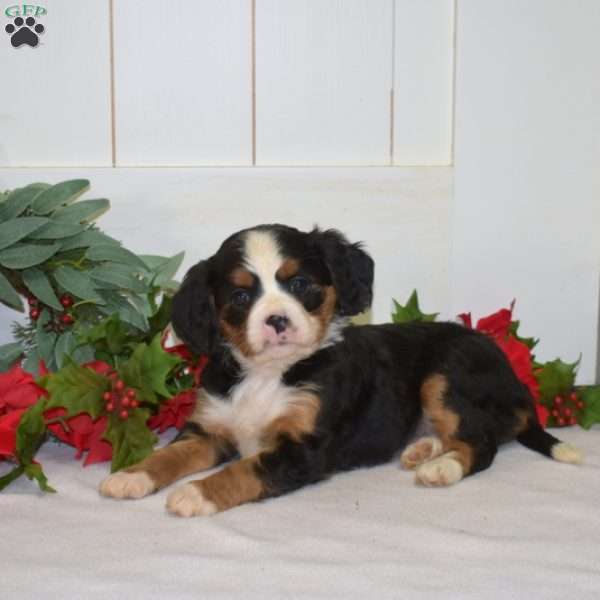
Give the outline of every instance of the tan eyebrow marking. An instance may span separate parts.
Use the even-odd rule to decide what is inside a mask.
[[[245,269],[241,268],[236,268],[231,274],[230,279],[233,284],[240,287],[252,287],[254,283],[254,275]]]
[[[299,261],[296,259],[288,258],[283,261],[281,265],[278,269],[276,273],[277,279],[281,280],[285,280],[290,278],[296,274],[299,271],[300,265]]]

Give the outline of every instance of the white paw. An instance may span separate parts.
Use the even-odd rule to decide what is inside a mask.
[[[197,485],[191,483],[187,483],[177,488],[169,494],[166,504],[167,510],[172,513],[181,517],[204,516],[212,515],[218,511],[217,506],[212,502],[206,499]]]
[[[449,486],[461,480],[464,476],[462,465],[450,454],[446,454],[419,466],[416,471],[416,479],[418,483],[428,487]]]
[[[441,441],[437,438],[432,436],[428,436],[419,439],[405,448],[400,457],[400,462],[405,469],[414,469],[419,465],[432,459],[440,455],[443,449]]]
[[[552,447],[551,452],[552,458],[558,461],[566,463],[577,464],[583,463],[583,452],[579,449],[567,443],[563,442],[556,444]]]
[[[104,479],[100,485],[99,490],[102,495],[115,498],[141,498],[151,493],[155,490],[155,484],[147,473],[143,472],[138,472],[130,473],[121,471],[113,474]]]

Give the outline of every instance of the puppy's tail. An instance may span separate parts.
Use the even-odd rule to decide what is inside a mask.
[[[584,457],[582,451],[574,446],[561,441],[546,431],[535,421],[530,420],[526,429],[521,432],[516,438],[521,444],[528,448],[560,462],[575,464],[582,464]]]

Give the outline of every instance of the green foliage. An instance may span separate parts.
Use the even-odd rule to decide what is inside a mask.
[[[595,424],[600,423],[600,385],[584,387],[579,392],[579,397],[584,403],[584,407],[579,417],[579,424],[585,429],[590,429]]]
[[[574,386],[576,374],[580,359],[573,363],[566,363],[558,358],[543,364],[534,364],[534,370],[535,376],[539,384],[540,402],[545,405],[550,406],[557,395],[565,395],[571,392]]]
[[[421,311],[419,304],[417,291],[414,289],[406,305],[404,306],[400,305],[396,300],[393,300],[395,311],[391,314],[392,322],[397,324],[418,321],[435,321],[435,320],[439,313],[426,314]]]
[[[172,257],[152,256],[139,256],[123,247],[118,241],[98,230],[93,220],[108,210],[111,205],[107,199],[77,200],[90,188],[88,180],[78,179],[55,184],[35,183],[0,195],[0,302],[16,310],[24,311],[23,295],[36,300],[29,307],[32,326],[17,326],[20,353],[25,352],[25,364],[32,372],[37,371],[37,360],[43,359],[49,369],[54,370],[63,365],[65,355],[78,359],[93,358],[91,344],[83,342],[85,330],[94,327],[114,313],[128,327],[127,334],[133,341],[150,341],[159,325],[166,326],[168,305],[160,300],[172,294],[178,285],[173,278],[183,259],[183,252]],[[7,369],[14,355],[6,357],[0,351],[0,369]],[[105,361],[112,352],[111,348],[97,348]],[[65,295],[70,297],[70,304],[65,306],[62,302]]]

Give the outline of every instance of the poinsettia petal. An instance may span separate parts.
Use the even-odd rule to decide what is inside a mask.
[[[547,422],[549,417],[549,411],[547,407],[536,402],[535,406],[538,419],[541,426],[545,428],[547,426]]]
[[[99,360],[95,360],[84,364],[83,366],[91,369],[98,373],[103,375],[107,375],[111,374],[114,370],[112,366],[105,362]]]
[[[26,412],[26,409],[17,409],[1,417],[0,418],[0,456],[15,456],[16,431],[22,415]]]
[[[462,322],[464,326],[470,329],[472,329],[472,316],[470,312],[468,313],[462,313],[458,315],[458,317]]]
[[[512,317],[512,310],[506,309],[500,309],[500,310],[486,317],[479,319],[476,326],[476,330],[488,333],[492,335],[499,335],[506,336],[508,333]]]

